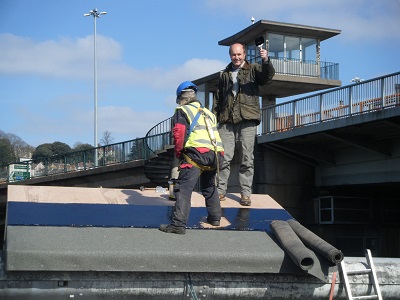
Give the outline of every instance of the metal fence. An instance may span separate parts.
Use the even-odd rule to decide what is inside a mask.
[[[308,60],[292,59],[283,58],[279,57],[269,57],[275,69],[276,74],[289,75],[300,77],[313,77],[331,80],[339,80],[339,64],[337,63],[328,62],[320,61],[320,62]],[[249,61],[251,62],[256,62],[260,63],[260,59],[259,57],[256,58]]]
[[[38,177],[85,170],[122,163],[135,160],[148,159],[153,152],[147,145],[157,144],[152,141],[159,141],[161,134],[122,142],[98,147],[85,150],[72,152],[62,155],[50,157],[37,158],[5,165],[0,167],[0,182],[10,182]],[[94,161],[96,150],[98,159],[97,163]]]
[[[400,105],[400,72],[392,74],[334,89],[330,91],[320,93],[280,104],[267,107],[262,109],[261,134],[268,134],[327,121],[339,118],[349,117],[356,114],[360,114],[389,108]]]

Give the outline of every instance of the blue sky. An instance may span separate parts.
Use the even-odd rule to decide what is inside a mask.
[[[93,17],[84,17],[92,8],[108,12],[97,21],[98,135],[100,141],[104,131],[109,130],[116,143],[144,136],[151,127],[172,115],[175,105],[175,89],[182,81],[193,80],[218,71],[229,62],[228,49],[217,42],[251,25],[251,18],[321,27],[341,30],[341,34],[321,43],[321,60],[339,63],[339,78],[345,86],[354,77],[368,79],[400,71],[399,51],[400,47],[400,0],[338,0],[334,1],[304,0],[269,1],[209,0],[134,1],[128,0],[0,0],[0,129],[7,133],[13,133],[32,146],[58,141],[66,143],[72,147],[78,142],[93,144],[94,128],[93,105]]]

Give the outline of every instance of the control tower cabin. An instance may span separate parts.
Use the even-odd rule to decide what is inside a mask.
[[[294,24],[261,20],[233,35],[218,42],[219,45],[229,46],[236,42],[239,42],[246,45],[246,59],[252,63],[261,61],[258,52],[255,40],[260,37],[263,37],[265,41],[263,47],[268,50],[270,58],[274,66],[276,73],[271,83],[263,87],[260,87],[260,96],[262,99],[262,107],[276,104],[276,98],[288,97],[330,88],[341,86],[341,82],[339,79],[339,66],[337,63],[321,61],[320,58],[321,46],[321,42],[337,35],[341,32],[340,30]],[[198,87],[198,98],[203,101],[206,107],[210,107],[213,95],[216,91],[220,71],[193,81]],[[227,47],[227,64],[229,61]]]

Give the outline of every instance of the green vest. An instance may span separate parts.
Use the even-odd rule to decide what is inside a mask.
[[[184,146],[186,148],[192,147],[196,148],[200,147],[207,148],[214,151],[215,150],[214,146],[211,141],[211,139],[206,127],[205,118],[209,118],[211,122],[213,132],[216,139],[216,151],[220,152],[224,151],[221,139],[216,126],[217,122],[215,115],[205,108],[201,108],[200,103],[196,102],[180,106],[175,109],[181,109],[186,115],[189,121],[191,126],[198,112],[201,114],[193,128]]]

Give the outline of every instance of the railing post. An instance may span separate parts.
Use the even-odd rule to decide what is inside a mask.
[[[122,149],[121,154],[122,158],[121,161],[126,162],[127,160],[126,161],[125,146],[125,142],[123,142],[122,145]]]
[[[48,159],[46,156],[46,158],[45,162],[46,160],[45,165],[45,171],[46,177],[49,173],[48,166]]]
[[[320,121],[321,123],[324,119],[323,116],[323,98],[321,93],[319,96],[319,109],[320,117]]]
[[[9,176],[10,172],[10,164],[8,164],[7,167],[7,180],[5,181],[9,182],[10,180]]]
[[[145,139],[141,139],[142,144],[141,149],[141,156],[143,159],[147,159],[149,155],[146,154],[149,153],[149,150],[146,150],[151,148],[147,147],[146,148],[147,143],[145,143]]]
[[[383,109],[386,105],[385,104],[386,101],[385,100],[385,80],[383,77],[381,80],[381,104]]]
[[[317,65],[317,78],[321,78],[321,67],[320,62],[321,64],[320,59],[320,39],[317,39],[316,48]]]
[[[352,91],[352,87],[351,85],[348,89],[349,104],[350,108],[350,115],[354,114],[353,113],[353,102]]]
[[[105,147],[103,146],[99,148],[101,149],[103,153],[102,158],[102,162],[100,159],[100,166],[105,166],[105,158],[106,160]]]
[[[83,162],[83,169],[86,170],[86,162],[87,160],[86,151],[84,151]]]

